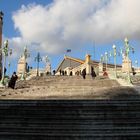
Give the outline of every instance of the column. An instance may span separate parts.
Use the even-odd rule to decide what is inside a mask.
[[[89,75],[91,74],[91,68],[90,63],[91,59],[90,61],[91,57],[91,55],[86,54],[85,58],[86,68],[86,74]]]

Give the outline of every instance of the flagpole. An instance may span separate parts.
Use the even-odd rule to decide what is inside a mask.
[[[66,52],[69,53],[71,52],[71,49],[67,49]],[[70,68],[71,66],[71,59],[70,61]]]
[[[95,53],[95,41],[93,41],[93,54],[94,56],[93,57],[95,61],[95,56],[96,58]]]

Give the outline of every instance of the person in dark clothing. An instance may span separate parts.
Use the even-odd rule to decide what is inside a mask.
[[[70,73],[70,76],[72,76],[72,70]]]
[[[133,74],[134,77],[136,74],[136,72],[135,71],[132,72]]]
[[[64,71],[62,71],[62,75],[64,76]]]
[[[28,74],[30,70],[29,64],[27,67],[27,70],[26,70]]]
[[[105,71],[104,70],[103,76],[108,77],[108,73]]]
[[[17,77],[16,72],[14,72],[8,84],[8,88],[9,87],[13,89],[15,88],[16,80],[17,82],[18,76]]]
[[[86,77],[86,69],[83,69],[82,74],[84,80]]]
[[[65,71],[65,75],[67,75],[67,71]]]
[[[132,68],[132,73],[134,77],[136,74],[135,70],[136,69]]]
[[[60,68],[60,72],[59,70],[60,74],[60,76],[62,72]]]
[[[95,73],[94,69],[91,69],[91,75],[93,79],[96,77],[96,73]]]
[[[4,66],[4,75],[5,77],[6,73],[7,70]]]
[[[55,75],[56,71],[54,69],[53,71],[53,75]]]

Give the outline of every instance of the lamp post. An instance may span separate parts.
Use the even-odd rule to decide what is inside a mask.
[[[138,70],[138,61],[136,59],[135,62],[137,70]]]
[[[46,58],[45,56],[46,66],[49,65],[50,65],[50,59],[47,55]]]
[[[130,41],[126,38],[124,39],[125,45],[125,58],[127,59],[128,63],[128,75],[127,73],[128,77],[128,82],[131,83],[130,71],[129,66],[129,53],[131,48],[133,53],[134,52],[134,48],[130,47],[129,42]]]
[[[10,68],[11,64],[12,63],[8,62],[8,75],[10,78]]]
[[[11,64],[9,59],[8,66],[8,74],[10,78],[10,68]],[[12,54],[12,49],[10,49],[9,54],[10,57]]]
[[[38,51],[36,58],[35,56],[35,60],[37,63],[37,76],[39,76],[39,62],[43,60],[42,59],[39,52]]]
[[[101,73],[101,75],[104,69],[104,63],[103,65],[104,61],[104,56],[101,54],[99,66],[99,73]]]
[[[25,59],[25,66],[23,70],[23,72],[21,76],[21,80],[25,80],[25,74],[26,62],[27,58],[30,57],[30,54],[27,48],[27,46],[25,46],[24,49],[23,56]]]
[[[48,56],[45,57],[46,64],[50,62],[50,60]]]
[[[105,56],[106,66],[106,72],[107,70],[107,66],[108,58],[108,54],[109,53],[105,52]]]
[[[100,61],[102,65],[103,64],[104,58],[102,54],[101,55]]]
[[[117,78],[117,73],[116,60],[116,46],[114,45],[112,46],[113,50],[113,54],[114,60],[115,72],[115,78]]]
[[[5,71],[6,62],[6,58],[8,55],[8,40],[4,41],[4,47],[2,48],[2,52],[4,57],[3,64],[3,68],[2,75],[1,84],[4,85]]]
[[[51,74],[51,66],[50,59],[47,55],[45,58],[46,62],[46,70],[47,74]]]

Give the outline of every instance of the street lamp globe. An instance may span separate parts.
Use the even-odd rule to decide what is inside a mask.
[[[103,55],[101,53],[101,57],[100,60],[102,64],[103,62]]]
[[[116,49],[116,45],[113,45],[112,48],[115,49]]]
[[[4,47],[8,48],[8,40],[5,40],[4,43]]]
[[[129,41],[127,37],[124,39],[125,43],[127,43],[128,45]]]
[[[139,61],[135,60],[135,64],[139,63],[137,62]]]
[[[49,57],[47,56],[45,56],[46,63],[49,62]]]
[[[10,49],[9,52],[10,55],[12,55],[12,49]]]

